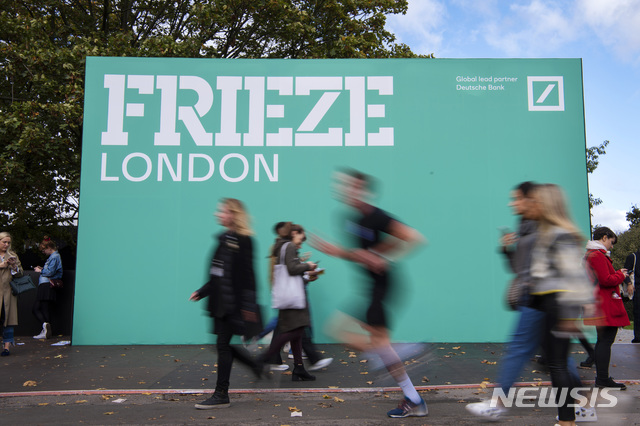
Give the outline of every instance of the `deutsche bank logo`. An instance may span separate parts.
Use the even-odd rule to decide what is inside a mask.
[[[527,76],[528,96],[528,111],[564,111],[564,97],[563,76]]]

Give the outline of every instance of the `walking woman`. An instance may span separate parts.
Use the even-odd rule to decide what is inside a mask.
[[[531,216],[538,221],[538,236],[532,254],[530,275],[532,279],[530,306],[544,313],[543,330],[545,351],[553,387],[557,393],[556,402],[559,402],[558,417],[560,426],[575,425],[575,412],[572,398],[566,397],[573,388],[580,386],[579,378],[569,373],[567,362],[571,337],[581,335],[576,322],[584,305],[593,303],[593,296],[588,277],[582,263],[582,235],[569,217],[563,192],[557,185],[545,184],[538,187],[534,190]],[[564,394],[564,401],[559,399]]]
[[[42,331],[37,335],[33,339],[49,339],[52,335],[50,311],[52,305],[56,300],[56,291],[51,284],[51,280],[61,280],[63,273],[63,268],[60,256],[58,252],[56,243],[46,236],[40,245],[40,250],[48,257],[44,267],[37,266],[33,269],[40,274],[36,299],[32,311],[37,320],[42,323]]]
[[[586,261],[588,270],[596,287],[597,316],[586,324],[596,325],[597,337],[595,348],[596,377],[595,384],[598,388],[611,388],[625,390],[626,386],[622,383],[615,382],[609,375],[609,366],[611,355],[611,347],[615,340],[619,327],[628,326],[630,322],[621,297],[619,287],[628,275],[627,270],[623,269],[617,271],[613,268],[611,259],[606,254],[612,249],[617,240],[615,233],[607,227],[600,227],[593,230],[593,240],[587,243]]]
[[[268,350],[262,355],[261,359],[270,360],[288,340],[291,344],[291,348],[294,359],[294,368],[292,374],[292,381],[310,381],[315,380],[315,376],[311,375],[305,370],[302,357],[302,340],[305,328],[311,326],[308,301],[303,309],[280,309],[278,316],[278,333],[275,334]],[[306,273],[311,276],[315,276],[317,264],[312,262],[302,262],[299,257],[298,251],[306,237],[304,230],[301,226],[288,222],[279,230],[279,237],[273,247],[272,256],[277,264],[285,264],[289,275],[297,275],[301,276]]]
[[[23,270],[17,255],[11,248],[11,237],[9,233],[5,232],[0,232],[0,296],[1,302],[0,311],[0,328],[2,331],[3,349],[0,356],[10,356],[10,347],[14,342],[14,328],[18,323],[17,297],[12,294],[10,283],[13,279],[23,276]]]
[[[197,301],[208,296],[207,308],[213,320],[213,333],[217,335],[218,373],[215,391],[210,398],[194,406],[199,409],[225,408],[230,405],[228,393],[231,369],[234,358],[251,368],[256,375],[260,376],[260,368],[251,358],[247,350],[243,346],[234,347],[229,344],[233,335],[245,335],[247,323],[258,323],[256,297],[256,286],[253,262],[253,241],[251,237],[253,233],[250,227],[248,215],[242,202],[236,199],[226,198],[219,203],[216,214],[217,222],[226,229],[217,237],[217,246],[209,268],[210,279],[204,286],[192,293],[190,300]]]

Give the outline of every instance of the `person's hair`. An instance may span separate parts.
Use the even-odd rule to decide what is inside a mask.
[[[303,227],[301,225],[297,224],[292,224],[291,227],[291,233],[295,232],[300,233],[304,233],[305,231]],[[304,237],[303,241],[306,241],[306,235],[305,238]]]
[[[538,220],[541,233],[545,236],[551,226],[556,226],[570,233],[580,242],[584,239],[581,233],[570,217],[566,204],[564,192],[558,185],[552,184],[543,184],[537,186],[533,193],[533,199],[539,203],[540,211],[540,216]]]
[[[8,256],[13,256],[17,257],[17,254],[14,252],[10,243],[7,249],[7,252],[6,252]],[[11,237],[10,233],[6,232],[2,231],[4,232],[0,232],[0,240],[1,240],[8,237],[8,238],[12,238]]]
[[[610,228],[606,227],[599,227],[595,229],[594,228],[592,239],[595,241],[603,240],[602,239],[605,235],[609,238],[615,239],[614,240],[614,245],[617,241],[617,237],[616,235]]]
[[[346,168],[341,170],[341,174],[342,173],[356,180],[363,182],[363,188],[367,190],[370,193],[374,193],[376,188],[376,184],[375,180],[372,176],[359,171],[354,169]]]
[[[40,250],[49,249],[57,250],[57,246],[56,243],[47,236],[45,236],[43,240],[39,245]]]
[[[292,222],[279,222],[275,227],[275,231],[277,235],[277,239],[282,238],[286,239],[290,239],[291,237],[291,232]]]
[[[253,235],[253,230],[251,229],[249,216],[243,203],[239,200],[232,198],[224,198],[222,201],[231,214],[232,214],[233,230],[240,235],[248,236]]]
[[[516,187],[513,189],[521,192],[523,196],[528,198],[532,196],[533,191],[538,185],[533,182],[529,181],[525,181],[516,186]]]

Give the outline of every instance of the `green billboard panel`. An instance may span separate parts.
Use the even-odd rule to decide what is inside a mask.
[[[509,273],[497,250],[500,226],[518,226],[507,205],[510,188],[524,180],[558,183],[567,191],[573,216],[586,234],[589,227],[581,61],[577,59],[449,60],[419,59],[360,60],[253,60],[114,58],[87,58],[77,274],[73,344],[184,344],[209,342],[210,321],[202,303],[188,302],[189,295],[205,282],[215,235],[222,230],[212,216],[220,197],[235,197],[246,203],[255,227],[255,259],[260,298],[265,318],[270,315],[267,253],[274,238],[273,224],[291,220],[322,236],[342,237],[344,207],[334,198],[331,179],[335,169],[347,166],[375,176],[381,183],[375,203],[421,232],[429,242],[400,263],[403,302],[397,306],[393,327],[397,341],[503,341],[512,320],[502,301]],[[337,309],[352,303],[361,283],[355,267],[315,252],[312,260],[321,260],[327,274],[309,287],[316,342],[329,342],[322,327]]]

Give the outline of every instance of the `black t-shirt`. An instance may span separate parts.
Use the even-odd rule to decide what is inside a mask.
[[[347,231],[355,237],[359,246],[364,249],[368,249],[373,246],[374,246],[384,238],[381,234],[388,233],[388,229],[390,224],[394,219],[384,211],[376,207],[369,213],[361,216],[355,220],[347,222]]]

